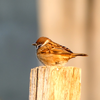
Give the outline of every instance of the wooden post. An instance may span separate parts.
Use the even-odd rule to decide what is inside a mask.
[[[38,67],[31,69],[30,76],[30,83],[29,96],[29,100],[80,100],[81,83],[81,70],[80,68],[70,67],[54,67],[56,66],[48,67],[48,68],[44,66],[39,66],[41,67]]]

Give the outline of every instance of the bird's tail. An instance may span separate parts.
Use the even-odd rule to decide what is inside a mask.
[[[73,57],[80,56],[89,56],[87,54],[77,53],[73,53],[72,55]]]

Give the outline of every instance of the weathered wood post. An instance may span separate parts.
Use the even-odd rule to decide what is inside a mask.
[[[30,76],[30,81],[29,96],[29,100],[80,100],[81,83],[81,70],[80,68],[72,67],[62,67],[64,66],[60,67],[55,66],[53,67],[48,67],[48,68],[44,66],[39,66],[41,67],[38,67],[31,69]]]

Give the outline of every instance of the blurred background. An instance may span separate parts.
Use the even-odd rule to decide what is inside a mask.
[[[88,57],[77,57],[76,59],[72,59],[65,65],[68,66],[73,66],[78,67],[82,69],[82,81],[81,96],[81,100],[100,100],[100,60],[99,62],[100,56],[100,4],[100,0],[37,0],[39,1],[31,0],[0,0],[0,100],[28,100],[29,92],[29,76],[31,68],[41,65],[43,65],[37,61],[36,54],[35,55],[36,50],[31,44],[37,40],[40,36],[44,36],[48,37],[54,41],[67,47],[73,51],[73,52],[80,53],[85,53],[89,55]]]

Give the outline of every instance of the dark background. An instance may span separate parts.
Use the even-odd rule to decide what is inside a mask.
[[[37,40],[38,34],[37,17],[36,1],[34,0],[0,0],[0,100],[28,100],[29,88],[29,79],[30,69],[37,66],[37,60],[35,56],[35,50],[34,48],[31,44]]]

